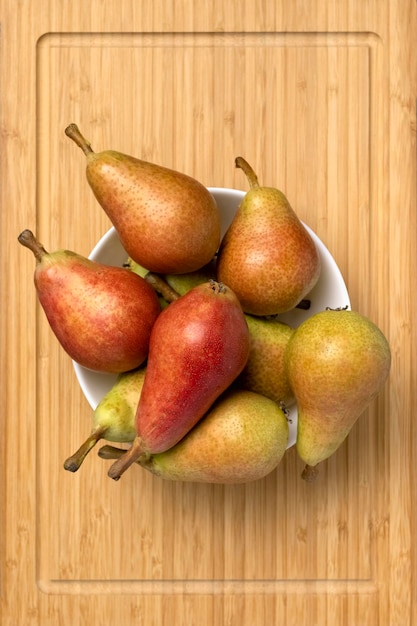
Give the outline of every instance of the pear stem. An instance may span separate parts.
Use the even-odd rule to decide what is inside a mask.
[[[181,296],[159,275],[148,271],[144,278],[154,289],[157,292],[169,303],[171,303],[179,298]]]
[[[75,123],[71,123],[65,130],[65,134],[75,142],[77,146],[79,146],[83,151],[85,155],[87,155],[93,152],[91,145],[84,137],[81,133],[78,127]]]
[[[235,166],[243,170],[248,180],[251,189],[258,188],[259,184],[257,176],[252,168],[246,160],[242,157],[238,156],[235,160]]]
[[[310,483],[314,482],[317,478],[319,471],[317,467],[306,464],[306,465],[301,475],[302,479],[309,483]]]
[[[41,243],[37,240],[32,231],[25,229],[18,237],[19,243],[32,251],[37,261],[40,261],[47,252]]]
[[[97,443],[100,439],[104,438],[107,428],[100,426],[92,431],[90,435],[74,454],[67,458],[64,463],[64,469],[69,470],[67,471],[75,472],[79,469],[85,458],[90,451]]]
[[[126,451],[125,449],[118,448],[114,446],[108,445],[104,445],[99,449],[98,453],[97,453],[99,457],[104,459],[109,460],[119,459]]]
[[[146,458],[150,456],[148,452],[145,452],[142,440],[138,435],[134,440],[130,448],[119,458],[112,464],[108,472],[109,477],[115,480],[119,480],[121,476],[133,463],[141,458]]]

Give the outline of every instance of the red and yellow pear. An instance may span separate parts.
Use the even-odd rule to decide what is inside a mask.
[[[208,412],[180,442],[166,451],[145,457],[140,457],[138,461],[144,468],[162,479],[174,481],[230,484],[245,483],[263,478],[277,467],[284,455],[287,446],[289,429],[286,417],[282,409],[273,401],[259,394],[245,390],[231,390],[224,393],[213,405]],[[102,458],[119,458],[126,452],[112,446],[104,446],[98,452]]]
[[[19,235],[18,241],[33,252],[36,260],[34,279],[37,294],[51,328],[64,350],[74,361],[87,368],[103,372],[119,373],[139,367],[147,357],[151,330],[161,310],[157,295],[151,286],[141,277],[127,269],[109,266],[94,262],[81,255],[69,250],[59,250],[48,253],[31,231],[27,229]]]
[[[253,315],[264,316],[283,313],[296,307],[312,289],[319,278],[321,266],[319,254],[313,239],[290,205],[284,193],[273,187],[260,186],[257,176],[250,165],[241,157],[237,157],[236,166],[242,168],[248,179],[251,187],[244,197],[231,223],[222,240],[217,257],[217,279],[228,285],[236,294],[245,312]]]
[[[210,280],[193,288],[162,311],[152,330],[145,379],[136,414],[136,424],[137,436],[128,452],[110,467],[109,476],[117,480],[126,469],[138,458],[165,451],[180,441],[203,416],[214,402],[231,384],[241,372],[247,361],[249,353],[249,332],[245,317],[235,294],[226,286]]]
[[[183,173],[113,150],[94,152],[90,144],[82,135],[76,124],[72,123],[64,131],[83,151],[87,160],[86,173],[88,182],[97,200],[106,213],[116,230],[124,248],[132,259],[152,272],[167,273],[181,273],[193,271],[208,263],[215,253],[220,243],[220,214],[215,199],[205,186],[195,179]]]

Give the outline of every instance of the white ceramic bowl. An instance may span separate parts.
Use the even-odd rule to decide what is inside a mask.
[[[341,273],[335,261],[323,243],[309,227],[305,225],[315,242],[321,258],[322,269],[319,280],[308,296],[311,303],[309,310],[295,309],[278,317],[295,328],[304,320],[313,314],[327,308],[350,307],[350,301],[347,289]],[[115,383],[117,376],[113,374],[105,374],[89,370],[74,362],[74,366],[77,378],[82,390],[93,410],[105,394]],[[115,229],[111,228],[100,240],[90,254],[89,258],[95,261],[114,266],[122,266],[128,256],[121,244]],[[208,188],[218,203],[222,220],[222,235],[225,232],[232,220],[238,206],[246,192],[237,190],[222,188]],[[290,410],[289,421],[290,431],[288,447],[292,446],[295,442],[297,421],[297,410],[295,406]]]

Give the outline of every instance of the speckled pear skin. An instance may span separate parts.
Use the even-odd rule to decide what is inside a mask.
[[[180,274],[165,274],[164,278],[171,288],[175,290],[179,295],[183,295],[189,291],[190,289],[211,279],[216,280],[216,263],[214,258],[210,262],[195,272]]]
[[[167,451],[139,459],[139,464],[160,478],[171,481],[228,484],[238,484],[258,480],[266,476],[278,466],[284,455],[288,442],[289,431],[287,419],[281,408],[273,401],[259,394],[245,390],[228,390],[220,397],[197,425],[176,445]],[[98,453],[103,458],[119,458],[123,451],[111,446],[104,446]]]
[[[161,310],[155,291],[143,278],[124,268],[107,266],[93,261],[77,253],[67,250],[57,250],[49,253],[39,243],[31,231],[25,230],[19,236],[19,242],[32,250],[36,258],[34,281],[38,297],[52,330],[66,353],[78,363],[92,370],[110,373],[120,373],[139,367],[147,358],[151,329]]]
[[[146,376],[136,415],[136,429],[148,451],[152,453],[164,451],[177,443],[206,412],[211,405],[239,375],[247,361],[249,353],[249,332],[245,317],[234,293],[226,286],[210,281],[193,288],[163,311],[155,324],[151,335]]]
[[[115,228],[123,246],[132,259],[152,272],[165,273],[182,273],[197,270],[212,259],[220,243],[220,214],[215,200],[208,190],[198,181],[183,173],[112,150],[97,152],[92,151],[90,144],[83,138],[75,124],[71,124],[65,131],[84,151],[87,159],[86,176],[93,193]]]
[[[245,316],[235,295],[227,286],[211,280],[193,288],[162,311],[152,330],[147,363],[147,371],[136,414],[136,424],[137,436],[128,452],[111,466],[108,475],[117,481],[130,465],[139,458],[165,451],[178,443],[205,414],[218,397],[228,388],[239,375],[247,361],[249,353],[249,332]]]
[[[244,197],[222,241],[218,255],[217,268],[217,277],[235,291],[246,313],[261,316],[277,314],[291,310],[309,293],[316,283],[320,274],[320,259],[318,251],[312,238],[290,205],[285,195],[278,189],[260,186],[254,174],[251,183],[251,188]],[[237,162],[245,161],[238,156]]]
[[[388,376],[391,362],[391,354],[388,342],[381,330],[368,318],[356,312],[348,310],[327,310],[318,313],[307,319],[296,329],[287,346],[285,361],[288,377],[298,405],[298,427],[296,445],[299,456],[309,467],[314,467],[332,455],[343,442],[358,418],[380,391]]]
[[[288,442],[289,431],[286,416],[280,407],[271,400],[259,394],[244,390],[238,390],[225,394],[183,440],[166,452],[154,455],[144,462],[144,467],[163,479],[190,482],[233,484],[249,482],[263,478],[277,467],[284,455]]]
[[[125,372],[120,374],[112,388],[103,397],[94,411],[93,418],[94,427],[105,427],[106,433],[105,438],[110,441],[117,442],[125,442],[132,441],[136,435],[135,422],[135,416],[146,373],[146,365],[129,372]]]
[[[114,442],[125,443],[133,441],[136,435],[135,422],[135,415],[146,372],[146,367],[142,367],[132,371],[121,373],[112,387],[101,399],[93,413],[93,427],[90,434],[73,455],[67,458],[64,463],[64,469],[74,472],[78,470],[93,447],[102,439]]]
[[[237,382],[244,388],[262,394],[280,404],[281,403],[287,407],[291,406],[295,401],[284,364],[284,358],[286,347],[295,329],[275,318],[263,318],[246,315],[246,320],[248,324],[250,335],[250,351],[247,363]]]

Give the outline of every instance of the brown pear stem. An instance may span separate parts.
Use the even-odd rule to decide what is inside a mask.
[[[259,186],[258,178],[253,169],[246,160],[242,157],[238,156],[235,160],[235,166],[243,170],[248,180],[251,189],[258,188]]]
[[[148,271],[144,278],[168,303],[171,303],[179,298],[181,296],[159,275]]]
[[[19,243],[32,251],[37,261],[40,261],[47,252],[41,243],[37,240],[32,231],[25,229],[18,237]]]
[[[99,457],[104,459],[109,460],[119,459],[127,450],[110,445],[104,445],[99,449],[98,453],[97,453]]]
[[[104,438],[107,429],[103,426],[99,426],[91,432],[89,437],[85,441],[74,454],[67,458],[64,463],[64,469],[69,470],[67,471],[75,472],[79,469],[85,458],[90,451],[97,443],[100,439]]]
[[[81,148],[86,156],[93,151],[90,142],[87,141],[81,133],[78,127],[75,123],[71,123],[65,130],[65,134],[75,142],[77,146]]]
[[[130,448],[112,464],[108,472],[108,476],[114,480],[119,480],[122,475],[133,463],[141,458],[147,458],[151,455],[143,449],[143,441],[138,435],[134,440]]]
[[[301,475],[302,479],[309,483],[310,483],[314,482],[317,478],[319,471],[317,467],[306,464],[306,465]]]

